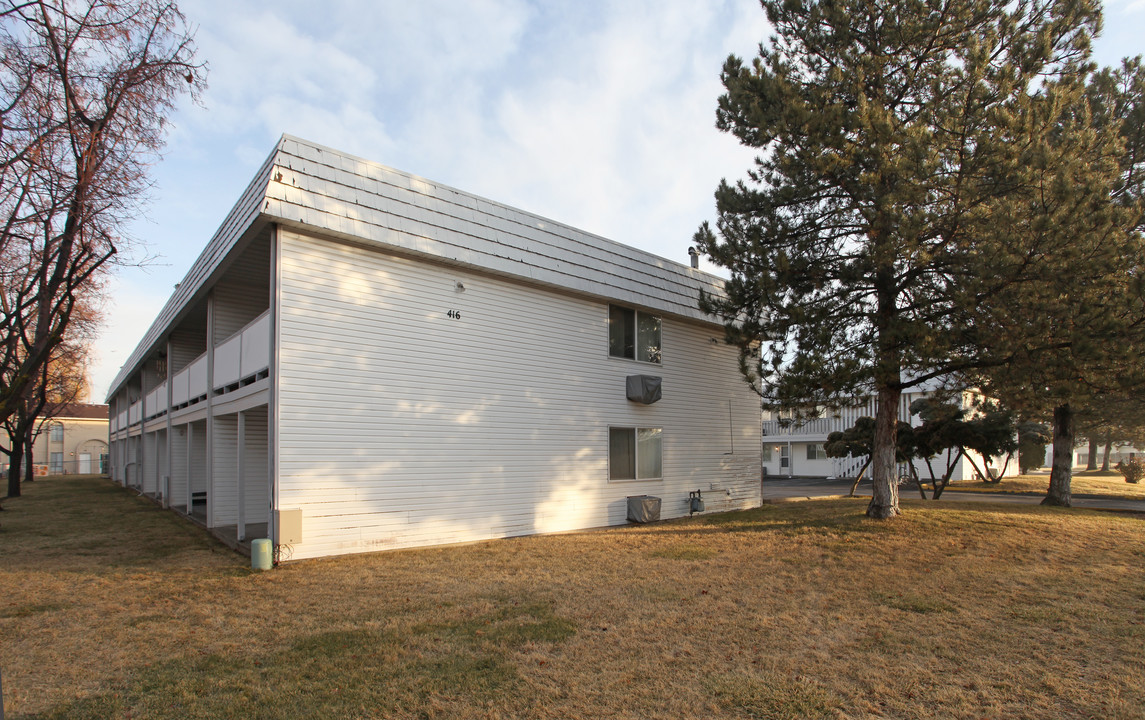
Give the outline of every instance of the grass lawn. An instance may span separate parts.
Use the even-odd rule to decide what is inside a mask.
[[[1071,493],[1077,495],[1091,495],[1139,500],[1145,500],[1145,483],[1132,484],[1126,482],[1121,474],[1114,471],[1074,471],[1071,481]],[[994,484],[972,481],[962,481],[952,482],[948,489],[953,491],[1011,493],[1028,493],[1045,494],[1049,484],[1049,473],[1044,474],[1026,475],[1004,478],[1000,483]]]
[[[41,479],[0,512],[0,658],[7,720],[33,718],[1080,718],[1137,719],[1145,715],[1145,519],[1137,516],[1025,506],[904,501],[905,516],[889,522],[867,521],[862,500],[810,501],[646,526],[300,562],[262,573],[174,515],[104,480]]]

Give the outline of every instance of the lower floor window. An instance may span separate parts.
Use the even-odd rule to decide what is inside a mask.
[[[611,427],[609,431],[609,480],[658,479],[662,478],[662,428],[637,428]]]
[[[63,474],[63,452],[50,452],[50,472],[53,474]]]
[[[827,458],[823,444],[815,443],[811,443],[807,445],[807,460],[826,460]]]

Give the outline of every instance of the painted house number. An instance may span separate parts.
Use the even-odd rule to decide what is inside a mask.
[[[448,317],[456,320],[461,319],[461,310],[456,310],[450,309],[447,313]]]

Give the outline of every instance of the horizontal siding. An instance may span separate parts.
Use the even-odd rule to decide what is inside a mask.
[[[269,286],[270,273],[269,234],[264,233],[254,240],[229,268],[213,289],[214,296],[213,315],[215,345],[219,344],[241,330],[249,323],[268,309],[270,301]]]
[[[738,375],[736,351],[717,341],[719,327],[664,318],[662,366],[607,357],[607,306],[603,302],[283,231],[282,294],[279,370],[279,507],[304,509],[303,543],[294,548],[294,558],[618,524],[626,520],[626,496],[647,493],[663,497],[665,517],[686,514],[688,490],[703,490],[710,509],[751,506],[759,503],[759,403]],[[608,426],[664,427],[664,480],[609,483],[607,479]],[[643,407],[625,399],[625,376],[642,373],[664,377],[663,400]],[[450,309],[462,311],[459,321],[447,317]]]
[[[188,492],[187,482],[188,474],[188,446],[186,426],[177,426],[172,428],[171,434],[170,479],[170,504],[179,507],[186,507]]]
[[[245,518],[247,523],[266,523],[269,515],[268,455],[268,435],[267,408],[264,406],[244,412],[244,449],[242,475],[242,482],[245,495]]]
[[[207,482],[207,424],[205,420],[201,420],[190,423],[186,426],[191,435],[189,445],[188,480],[190,484],[192,493],[208,491]]]
[[[142,480],[142,492],[149,495],[155,495],[158,491],[159,486],[158,479],[158,451],[156,433],[146,433],[143,435],[141,476]]]
[[[212,518],[209,524],[213,527],[218,526],[235,525],[237,521],[238,493],[237,419],[237,415],[214,416],[212,429],[211,486],[209,500]]]
[[[206,351],[206,342],[205,331],[179,330],[170,335],[170,351],[168,359],[168,376],[172,377],[195,360]]]

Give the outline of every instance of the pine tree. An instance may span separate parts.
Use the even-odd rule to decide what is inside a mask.
[[[979,299],[981,341],[1008,360],[978,373],[978,381],[987,392],[1028,415],[1052,415],[1053,458],[1045,505],[1071,505],[1072,457],[1079,421],[1093,420],[1122,406],[1136,415],[1145,391],[1145,370],[1139,360],[1145,347],[1145,252],[1141,234],[1145,226],[1145,131],[1141,123],[1145,110],[1145,70],[1137,59],[1083,78],[1056,82],[1047,93],[1047,101],[1068,110],[1052,113],[1054,128],[1049,145],[1025,167],[1026,177],[1020,189],[993,208],[996,225],[1007,228],[1008,242],[991,258],[990,267],[1023,267],[1015,281],[1004,283],[995,276],[995,291]]]
[[[716,232],[704,224],[695,237],[700,248],[730,273],[725,296],[701,298],[701,306],[724,319],[730,341],[741,346],[741,367],[770,407],[794,408],[837,405],[858,394],[872,394],[878,402],[871,468],[874,491],[867,515],[886,519],[899,513],[895,476],[896,418],[903,390],[1000,361],[997,348],[983,346],[978,303],[1009,286],[1003,271],[1022,272],[1021,262],[994,247],[1007,241],[992,216],[997,205],[1028,181],[1026,168],[1043,156],[1064,105],[1062,95],[1049,96],[1048,86],[1081,72],[1101,17],[1097,5],[1089,1],[1026,0],[1010,3],[973,0],[852,1],[764,0],[762,4],[775,32],[750,67],[733,55],[724,65],[716,125],[760,153],[746,181],[718,186]],[[985,267],[1001,257],[1006,264]],[[1003,206],[1016,215],[1017,204]]]

